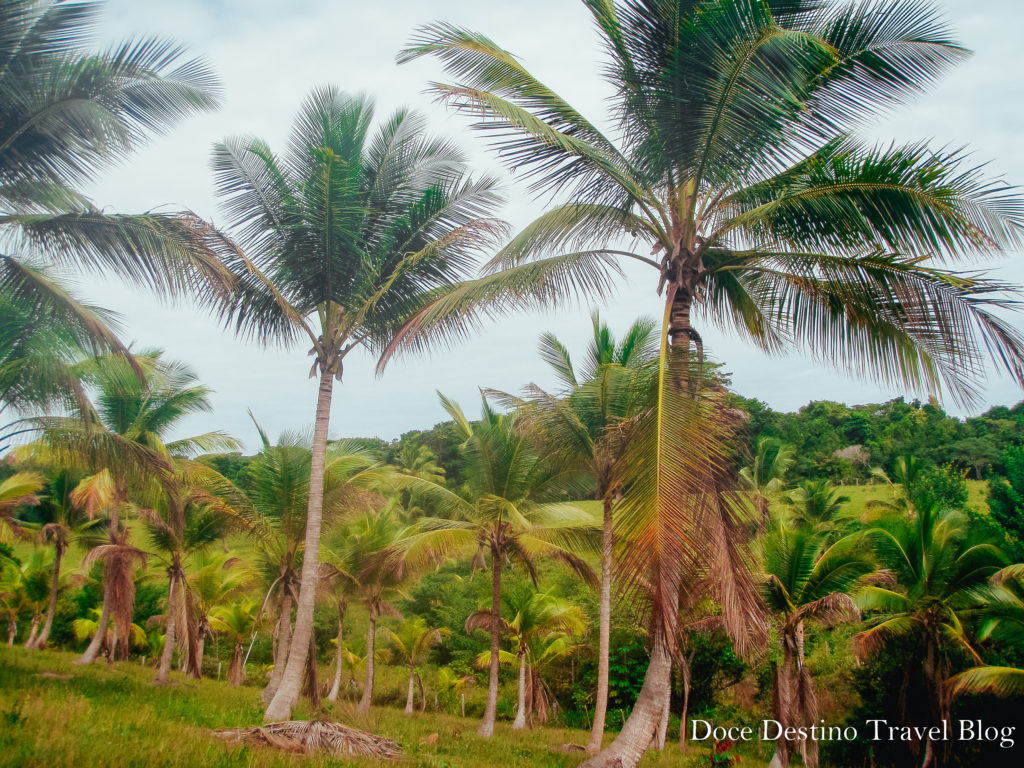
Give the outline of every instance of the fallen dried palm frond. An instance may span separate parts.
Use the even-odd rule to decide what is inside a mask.
[[[216,736],[230,742],[264,744],[285,750],[309,754],[326,753],[337,757],[362,756],[383,759],[393,759],[401,756],[401,748],[392,740],[333,722],[314,720],[310,721],[287,721],[272,723],[259,727],[222,730],[214,732]]]

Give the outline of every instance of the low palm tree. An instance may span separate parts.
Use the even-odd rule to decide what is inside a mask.
[[[461,695],[467,685],[473,681],[473,676],[458,675],[448,666],[439,668],[435,680],[435,709],[441,702],[450,709],[454,702],[456,695]],[[465,716],[463,703],[462,715]]]
[[[550,658],[563,654],[572,638],[580,638],[585,630],[585,622],[580,608],[554,596],[550,590],[541,593],[531,583],[521,583],[502,596],[506,617],[502,622],[504,633],[511,639],[514,650],[509,661],[518,665],[517,709],[512,728],[516,730],[533,727],[534,713],[539,714],[539,723],[544,724],[547,720],[548,703],[539,671],[539,665]],[[466,631],[490,627],[491,611],[477,611],[466,620]],[[489,666],[491,651],[484,651],[478,658],[478,666]]]
[[[238,602],[214,607],[210,617],[210,625],[213,631],[225,633],[234,645],[228,673],[228,682],[234,686],[242,685],[245,679],[244,646],[258,624],[257,604],[249,599]]]
[[[795,449],[772,437],[762,436],[757,439],[751,463],[740,470],[739,476],[741,488],[751,495],[761,525],[766,525],[770,520],[770,506],[774,496],[780,492],[784,486],[785,476],[795,459]]]
[[[493,734],[497,706],[501,619],[502,572],[506,562],[517,562],[535,577],[534,562],[539,555],[559,559],[592,583],[595,576],[580,555],[594,550],[598,530],[592,515],[563,499],[587,488],[578,468],[559,464],[558,457],[544,455],[528,432],[522,415],[496,413],[483,397],[482,420],[471,424],[459,406],[442,396],[441,401],[461,432],[469,482],[466,499],[441,485],[414,478],[404,478],[403,484],[419,493],[440,517],[423,517],[418,524],[420,532],[410,536],[409,551],[415,555],[424,552],[446,554],[461,549],[473,553],[474,567],[487,568],[488,554],[492,577],[490,622],[491,644],[488,697],[483,721],[477,733],[488,738]]]
[[[390,664],[407,668],[409,672],[405,714],[410,715],[414,712],[414,683],[419,682],[422,703],[421,710],[425,709],[426,701],[422,683],[418,673],[418,667],[423,663],[433,646],[440,643],[450,634],[450,630],[444,627],[437,629],[430,628],[422,617],[416,617],[403,621],[397,631],[386,629],[391,644],[390,653]]]
[[[879,564],[893,575],[895,587],[866,586],[857,595],[857,605],[868,614],[869,628],[854,637],[854,649],[863,659],[885,650],[893,642],[912,641],[922,663],[906,666],[905,684],[920,689],[930,710],[924,718],[904,710],[905,721],[919,720],[937,724],[949,718],[949,701],[944,689],[956,657],[966,657],[978,664],[983,663],[968,632],[968,615],[983,614],[1000,597],[991,580],[1007,562],[1000,549],[972,530],[963,511],[926,505],[910,513],[895,515],[865,531],[872,541]],[[927,766],[942,759],[927,741],[922,766]]]
[[[816,530],[839,530],[845,522],[841,516],[842,507],[850,502],[850,497],[842,494],[826,479],[820,480],[805,480],[795,489],[784,496],[782,500],[788,509],[791,524]]]
[[[0,541],[4,540],[9,536],[17,536],[22,534],[21,526],[14,516],[15,512],[20,508],[26,506],[34,506],[39,504],[39,498],[37,494],[45,485],[45,478],[37,472],[17,472],[0,482]]]
[[[241,557],[230,552],[214,552],[203,548],[194,552],[186,566],[184,581],[186,601],[190,616],[194,616],[196,624],[197,647],[195,668],[201,675],[205,648],[205,640],[212,630],[210,620],[214,609],[240,597],[250,589],[257,575]]]
[[[62,561],[71,543],[76,540],[87,543],[86,537],[93,533],[91,538],[96,539],[96,530],[101,522],[93,513],[76,502],[74,491],[76,480],[73,474],[65,470],[58,470],[48,484],[48,492],[41,501],[42,512],[50,519],[39,528],[38,539],[53,544],[54,555],[50,597],[44,624],[32,647],[40,650],[45,648],[53,625],[60,582]]]
[[[334,382],[342,378],[344,360],[358,346],[380,352],[391,340],[395,329],[435,291],[465,278],[477,258],[489,250],[502,227],[490,217],[498,199],[494,179],[471,180],[463,158],[451,143],[428,136],[423,118],[402,108],[374,127],[374,104],[368,97],[347,95],[329,85],[312,91],[297,116],[288,153],[276,156],[264,141],[253,138],[230,139],[215,145],[213,163],[217,185],[235,241],[213,237],[210,242],[238,278],[234,304],[224,315],[240,334],[269,342],[310,344],[314,361],[310,375],[319,379],[312,446],[306,531],[294,634],[280,684],[266,711],[267,720],[286,719],[297,699],[308,654],[318,582],[324,472]]]
[[[76,639],[83,641],[94,637],[98,634],[104,636],[103,643],[113,652],[115,645],[113,639],[115,631],[113,621],[109,617],[104,630],[100,632],[102,613],[101,608],[91,608],[87,617],[74,619],[72,625]],[[142,649],[150,647],[150,640],[144,629],[135,623],[131,623],[127,642],[124,643],[125,647],[134,647]]]
[[[24,644],[28,648],[32,648],[38,635],[43,609],[50,591],[51,568],[46,558],[46,552],[41,550],[34,550],[27,561],[22,564],[20,568],[21,573],[19,582],[20,604],[26,607],[33,614],[28,634]]]
[[[863,578],[875,571],[875,565],[866,553],[862,536],[855,534],[833,542],[829,531],[792,527],[785,515],[778,515],[773,527],[761,544],[766,579],[763,588],[764,599],[778,626],[779,646],[783,656],[774,663],[773,718],[787,728],[797,726],[807,727],[818,722],[817,699],[813,680],[805,661],[805,622],[820,621],[833,624],[839,621],[857,619],[860,615],[853,598]],[[771,768],[784,768],[789,765],[791,744],[787,739],[779,738],[771,763]],[[799,740],[804,765],[813,768],[818,765],[817,745],[814,740]]]

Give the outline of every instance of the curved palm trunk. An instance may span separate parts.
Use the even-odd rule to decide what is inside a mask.
[[[111,577],[109,563],[105,568],[105,573],[103,595],[103,602],[99,621],[96,632],[83,654],[73,663],[78,664],[92,664],[98,656],[107,633],[106,629],[110,621],[111,603]]]
[[[35,643],[41,619],[41,611],[37,609],[34,613],[28,637],[25,643],[25,648],[33,648]]]
[[[527,711],[526,690],[527,661],[525,651],[520,648],[519,662],[517,709],[516,716],[512,726],[512,730],[520,730],[526,728],[526,709]]]
[[[319,548],[322,520],[324,477],[327,441],[333,385],[333,367],[322,362],[311,459],[307,521],[302,570],[294,631],[285,669],[279,686],[265,712],[264,721],[288,719],[299,695],[310,641],[313,631],[313,615],[319,571]]]
[[[339,696],[343,665],[343,622],[345,611],[345,606],[343,601],[339,601],[338,606],[338,612],[337,653],[336,658],[335,673],[332,687],[327,697],[327,701],[336,701]]]
[[[356,711],[363,713],[367,713],[371,707],[375,673],[375,629],[377,618],[377,612],[375,607],[371,605],[368,627],[366,667],[366,677],[364,689]]]
[[[407,698],[404,712],[407,716],[413,714],[414,710],[415,673],[415,668],[410,665],[409,672]]]
[[[603,514],[599,627],[598,677],[594,719],[588,744],[586,748],[588,753],[595,754],[600,751],[603,739],[607,707],[609,681],[610,625],[611,591],[611,566],[613,539],[612,500],[606,496],[603,500]]]
[[[169,585],[168,604],[164,646],[157,675],[154,681],[157,684],[164,684],[168,683],[175,642],[177,607],[176,603],[177,593],[177,575],[172,573]]]
[[[269,704],[278,690],[284,671],[286,662],[290,648],[290,643],[292,628],[291,618],[292,606],[292,596],[289,588],[286,584],[283,591],[281,613],[278,624],[278,639],[274,666],[270,678],[261,695],[264,705]]]
[[[62,557],[64,548],[58,543],[55,548],[55,556],[51,588],[46,616],[43,628],[41,632],[31,647],[40,650],[45,649],[52,627],[55,615]]]
[[[651,658],[640,693],[630,715],[618,737],[604,751],[581,764],[587,768],[634,768],[648,749],[659,730],[671,685],[671,657],[661,632],[655,632],[651,653]]]
[[[489,672],[489,684],[487,701],[483,720],[476,733],[483,737],[490,737],[493,733],[495,725],[498,695],[499,673],[500,639],[500,631],[501,567],[503,554],[496,545],[492,545],[492,595],[491,618],[491,652]]]

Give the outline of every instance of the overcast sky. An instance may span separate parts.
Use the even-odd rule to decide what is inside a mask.
[[[441,75],[435,63],[425,60],[398,67],[393,57],[417,25],[443,19],[485,33],[519,56],[538,77],[600,124],[608,89],[599,77],[600,49],[585,8],[576,0],[519,0],[515,2],[412,0],[224,0],[110,0],[102,31],[105,40],[152,34],[173,37],[210,62],[224,83],[225,104],[218,112],[189,119],[105,176],[89,191],[98,205],[118,212],[189,208],[221,224],[208,163],[211,143],[232,134],[257,134],[279,149],[286,142],[292,117],[312,86],[327,82],[375,95],[380,116],[403,103],[425,111],[437,131],[460,137],[479,169],[501,171],[464,124],[422,95],[426,82]],[[445,417],[434,392],[441,390],[476,414],[479,386],[516,390],[530,381],[546,386],[554,383],[537,356],[537,336],[553,329],[573,350],[582,350],[589,330],[589,306],[509,318],[455,349],[392,364],[381,379],[374,376],[372,358],[354,353],[346,362],[344,382],[335,390],[331,435],[394,438],[407,430],[428,428]],[[211,318],[186,305],[163,306],[149,296],[116,283],[80,282],[79,293],[122,314],[126,337],[139,348],[158,347],[193,366],[202,382],[213,389],[214,415],[190,420],[177,436],[219,427],[254,446],[256,434],[245,412],[250,408],[270,434],[311,426],[316,393],[304,345],[285,351],[237,341]],[[1024,150],[1020,141],[1024,119],[1024,81],[1018,69],[1024,6],[1017,0],[944,0],[937,3],[975,56],[909,107],[866,128],[865,135],[889,142],[928,139],[936,146],[969,146],[978,161],[990,161],[988,173],[1024,184]],[[736,391],[790,411],[813,399],[874,402],[912,393],[886,389],[803,358],[769,359],[734,339],[705,330],[705,342],[731,373]],[[613,329],[623,329],[635,316],[661,312],[652,273],[641,266],[602,311]],[[510,202],[503,215],[517,227],[543,210],[509,178]],[[985,405],[1016,403],[1022,392],[1007,378],[993,377],[985,391]],[[983,265],[1001,278],[1024,285],[1024,262],[1013,253],[1007,259]]]

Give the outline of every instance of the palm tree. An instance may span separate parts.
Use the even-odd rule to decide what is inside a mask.
[[[50,567],[46,560],[46,552],[41,550],[34,550],[27,562],[22,564],[19,584],[20,602],[32,612],[32,619],[29,631],[24,644],[26,648],[32,648],[38,635],[43,608],[51,591],[50,582]]]
[[[739,476],[741,487],[751,495],[758,517],[762,524],[768,523],[770,517],[769,510],[773,495],[782,490],[786,473],[795,461],[795,451],[793,447],[785,444],[775,438],[763,436],[757,439],[751,463],[740,470]]]
[[[503,631],[511,638],[515,653],[510,661],[518,663],[518,693],[516,714],[512,727],[516,730],[532,727],[534,712],[540,713],[541,724],[547,722],[547,700],[537,666],[564,651],[573,637],[581,637],[585,630],[585,623],[581,609],[555,597],[550,590],[541,592],[529,583],[522,583],[505,593],[502,598],[508,618],[502,621]],[[467,631],[478,628],[490,628],[491,612],[485,610],[472,614],[466,622]],[[478,658],[478,666],[490,666],[491,652],[486,650]]]
[[[45,484],[43,476],[36,472],[25,471],[17,472],[0,482],[0,541],[9,533],[16,535],[21,534],[20,524],[14,517],[15,511],[24,506],[34,506],[39,504],[39,498],[37,492],[43,488]]]
[[[865,533],[872,538],[880,565],[893,574],[895,587],[867,586],[858,593],[857,602],[861,610],[870,612],[871,627],[854,637],[854,648],[861,657],[868,657],[883,650],[894,642],[909,641],[914,643],[922,664],[906,666],[906,685],[918,687],[929,707],[928,722],[938,723],[949,718],[949,702],[943,687],[950,675],[954,659],[961,655],[982,663],[967,632],[967,616],[983,612],[1001,597],[990,580],[1005,564],[1005,557],[999,549],[970,529],[966,515],[962,511],[926,505],[910,514],[897,515],[877,524]],[[928,740],[922,766],[927,766],[943,757],[934,753]],[[904,718],[911,718],[913,714],[903,711]]]
[[[262,695],[267,705],[273,698],[283,678],[292,638],[292,608],[298,595],[300,570],[304,561],[312,454],[308,439],[301,435],[286,433],[274,445],[257,423],[263,450],[252,465],[252,480],[248,495],[261,521],[257,528],[257,559],[267,585],[267,600],[273,595],[280,610],[275,632],[277,641],[274,669]],[[348,441],[336,441],[330,448],[324,462],[321,516],[329,524],[346,511],[362,509],[373,503],[373,491],[387,481],[391,471],[363,447]]]
[[[401,523],[393,505],[376,512],[367,512],[334,534],[334,540],[328,547],[325,576],[334,581],[347,580],[367,607],[368,619],[365,686],[358,707],[358,712],[365,713],[371,708],[377,659],[376,642],[376,624],[383,614],[399,615],[397,610],[390,601],[402,584],[414,575],[416,568],[429,561],[411,558],[404,544],[408,534],[408,527]]]
[[[612,484],[617,462],[622,459],[626,445],[624,428],[626,420],[636,415],[638,404],[638,376],[647,375],[650,362],[658,356],[655,323],[645,319],[635,320],[618,343],[595,311],[592,316],[593,337],[586,351],[584,368],[577,373],[567,348],[551,333],[542,334],[540,346],[541,355],[566,389],[560,397],[551,395],[532,385],[518,404],[528,403],[549,449],[582,466],[593,479],[595,497],[603,506],[600,600],[599,611],[598,683],[593,724],[587,751],[593,753],[600,751],[604,730],[608,694],[614,498],[621,490]]]
[[[100,5],[94,2],[56,3],[45,0],[24,0],[0,5],[0,90],[5,95],[0,106],[0,235],[10,247],[0,258],[0,301],[5,319],[0,334],[0,409],[12,405],[36,408],[73,389],[73,379],[66,374],[67,352],[83,349],[128,354],[115,335],[111,314],[77,300],[55,274],[53,267],[105,272],[165,294],[192,295],[207,302],[230,291],[233,276],[203,248],[201,223],[193,214],[109,214],[98,209],[77,189],[183,118],[218,106],[218,82],[203,61],[185,58],[183,49],[170,41],[153,38],[124,40],[102,52],[92,51]]]
[[[950,260],[1011,250],[1021,242],[1022,205],[1003,185],[988,181],[957,152],[933,151],[923,144],[870,148],[850,135],[860,123],[917,93],[965,55],[927,3],[897,0],[881,20],[871,2],[646,0],[642,3],[586,0],[605,46],[617,136],[609,137],[525,69],[516,58],[483,35],[443,23],[423,27],[398,60],[436,55],[455,82],[432,85],[436,97],[475,120],[504,161],[532,179],[532,190],[566,200],[530,223],[485,266],[483,276],[442,292],[408,322],[391,347],[453,337],[486,315],[526,305],[545,306],[574,293],[590,298],[613,288],[621,257],[647,264],[665,294],[664,321],[676,389],[689,380],[680,358],[704,346],[691,314],[701,311],[710,323],[732,329],[770,354],[801,348],[866,376],[969,400],[987,354],[1024,384],[1024,336],[994,312],[1002,284],[935,266],[925,260],[937,254]],[[668,686],[652,679],[669,674],[668,651],[656,646],[633,722],[592,765],[635,765],[659,726]],[[657,600],[657,643],[675,641],[675,596]],[[680,553],[655,550],[642,557],[677,561]],[[679,581],[674,571],[655,565],[671,585]]]
[[[80,642],[94,637],[98,634],[105,637],[104,641],[112,654],[115,647],[113,637],[116,630],[109,616],[104,632],[99,632],[103,611],[98,608],[91,608],[87,617],[74,619],[72,626],[76,637]],[[140,648],[147,648],[150,644],[144,629],[135,623],[131,623],[128,639],[125,643],[125,647],[134,646]]]
[[[477,734],[488,737],[493,734],[497,708],[501,618],[502,571],[506,561],[518,562],[535,578],[534,561],[538,555],[559,558],[592,583],[594,576],[579,554],[591,550],[596,527],[589,513],[563,499],[585,488],[578,468],[557,465],[557,457],[547,456],[533,444],[522,415],[496,413],[483,397],[482,420],[471,424],[459,406],[442,396],[441,401],[465,439],[463,450],[470,482],[467,499],[442,486],[412,477],[402,481],[422,496],[441,517],[422,517],[418,524],[422,532],[410,537],[409,552],[414,554],[425,551],[444,554],[458,548],[474,551],[474,566],[484,568],[489,554],[492,578],[490,622],[491,644],[488,697],[483,720]]]
[[[173,458],[213,450],[234,450],[238,442],[219,431],[164,442],[169,432],[190,415],[210,411],[209,390],[197,384],[195,374],[184,364],[165,361],[157,350],[128,358],[109,356],[84,360],[73,367],[74,374],[86,385],[94,400],[83,399],[78,416],[36,418],[44,434],[28,451],[46,463],[96,472],[78,485],[79,503],[93,514],[102,509],[109,514],[109,544],[102,550],[113,558],[121,545],[127,541],[123,519],[136,499],[148,503],[176,496],[179,483]],[[130,546],[117,561],[128,569],[117,577],[111,570],[113,560],[107,561],[103,602],[113,604],[107,582],[119,581],[125,588],[116,601],[121,613],[114,616],[124,638],[130,623],[134,594],[129,565],[139,559]],[[104,637],[99,632],[78,662],[87,663],[95,660]]]
[[[438,670],[435,682],[435,709],[441,701],[446,707],[450,707],[456,694],[461,694],[467,684],[473,680],[472,676],[460,676],[449,667],[443,667]],[[463,705],[462,715],[465,716]]]
[[[404,712],[410,716],[414,711],[414,682],[419,681],[423,709],[426,705],[423,689],[417,670],[434,645],[442,642],[451,632],[447,628],[431,629],[422,617],[414,617],[405,621],[399,626],[398,631],[386,630],[391,642],[390,663],[397,666],[405,666],[409,671],[407,697]]]
[[[775,662],[773,717],[786,728],[816,724],[818,717],[814,683],[805,662],[805,622],[813,620],[834,623],[839,620],[860,618],[852,596],[863,578],[875,570],[874,564],[864,552],[863,539],[856,533],[833,543],[829,531],[791,527],[785,515],[778,515],[772,530],[761,544],[766,578],[763,588],[765,602],[777,619],[782,659]],[[790,742],[780,737],[771,764],[772,768],[784,768],[789,765]],[[811,768],[818,765],[816,741],[799,741],[804,764]]]
[[[833,529],[842,526],[843,521],[840,514],[843,506],[851,501],[849,497],[840,493],[827,479],[820,480],[806,480],[782,499],[787,506],[791,523],[816,530]]]
[[[323,478],[333,381],[341,379],[345,357],[358,346],[381,351],[403,320],[437,290],[460,280],[502,227],[488,216],[498,200],[493,179],[470,180],[461,156],[450,143],[427,136],[423,117],[400,109],[373,131],[374,107],[369,97],[345,95],[331,86],[312,91],[297,117],[288,154],[277,157],[263,141],[251,138],[231,139],[215,146],[213,163],[218,188],[238,245],[219,239],[222,260],[240,277],[235,303],[227,314],[239,333],[281,343],[308,341],[314,358],[311,375],[319,378],[310,475],[306,538],[293,641],[281,683],[266,711],[267,720],[287,718],[298,695],[310,640],[318,574]]]
[[[56,605],[60,582],[62,560],[73,540],[81,540],[96,528],[100,521],[97,517],[75,502],[74,488],[76,481],[73,474],[65,470],[59,470],[48,484],[50,492],[44,496],[41,504],[44,514],[48,514],[50,520],[39,529],[39,538],[43,541],[52,542],[54,550],[53,572],[51,580],[51,590],[45,622],[32,647],[40,650],[46,647],[56,611]]]
[[[194,553],[185,574],[185,587],[186,605],[191,607],[190,614],[195,614],[197,646],[195,668],[201,676],[205,647],[205,640],[211,631],[210,619],[214,609],[247,592],[257,576],[242,557],[234,555],[230,552],[211,552],[205,549],[200,549]]]
[[[216,606],[211,614],[210,623],[212,629],[227,634],[233,642],[233,651],[228,673],[228,681],[232,686],[241,686],[245,678],[244,645],[258,623],[257,604],[249,599],[223,606]]]

